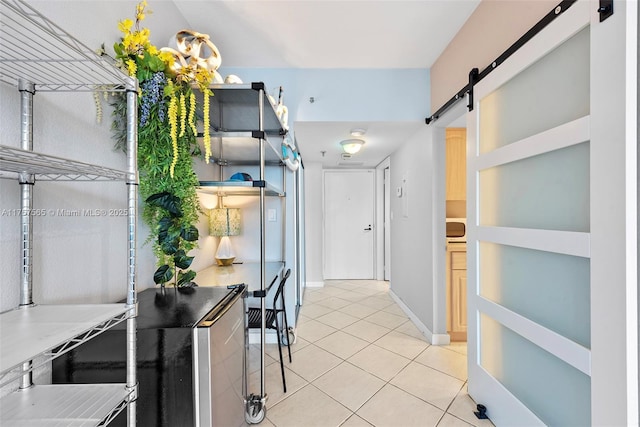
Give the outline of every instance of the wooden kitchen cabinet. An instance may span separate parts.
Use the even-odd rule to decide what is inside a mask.
[[[466,128],[446,128],[446,200],[466,200]]]
[[[452,341],[466,341],[467,337],[467,305],[466,301],[467,281],[466,258],[466,243],[449,243],[447,246],[446,266],[447,278],[446,282],[447,290],[447,330],[450,335]]]

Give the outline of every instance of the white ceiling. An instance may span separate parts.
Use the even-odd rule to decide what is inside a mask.
[[[294,0],[284,1],[262,0],[212,1],[172,0],[192,29],[209,34],[221,52],[224,66],[235,67],[373,69],[430,68],[476,7],[480,0],[359,0],[353,1],[331,0]],[[300,148],[305,162],[321,162],[324,167],[374,167],[386,158],[422,126],[424,122],[352,122],[346,119],[339,122],[297,122],[293,124],[296,141]],[[365,147],[349,161],[342,161],[339,141],[349,137],[349,130],[359,127],[367,129]]]
[[[421,128],[425,126],[424,122],[296,122],[295,127],[295,136],[303,155],[303,161],[321,162],[325,168],[374,168]],[[354,155],[348,160],[342,159],[339,141],[350,138],[364,139],[365,143],[360,152]],[[349,135],[350,130],[358,128],[365,129],[367,133],[362,137],[353,137]]]
[[[309,68],[365,69],[378,68],[430,68],[481,0],[180,0],[147,0],[152,13],[143,23],[151,30],[153,44],[160,46],[168,45],[170,37],[182,29],[192,29],[209,35],[221,52],[224,67]],[[420,124],[384,122],[370,123],[353,123],[345,116],[345,121],[293,123],[297,140],[306,162],[317,161],[334,168],[339,155],[337,142],[348,137],[350,128],[361,127],[368,129],[365,148],[354,159],[370,167],[376,165],[396,149],[403,137],[415,132]],[[136,0],[27,0],[63,27],[91,46],[106,42],[110,44],[118,38],[117,20],[134,17]],[[321,151],[328,152],[323,159]]]
[[[178,9],[195,30],[209,34],[223,53],[224,66],[245,67],[324,68],[429,68],[476,7],[480,0],[375,0],[371,1],[313,0],[267,0],[209,1],[173,0]]]

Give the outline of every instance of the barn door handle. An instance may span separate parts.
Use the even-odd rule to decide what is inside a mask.
[[[365,228],[364,231],[371,231],[372,229],[371,225],[369,225],[368,228]]]

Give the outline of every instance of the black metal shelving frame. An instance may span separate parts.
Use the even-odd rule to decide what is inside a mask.
[[[262,322],[260,334],[261,349],[260,388],[259,394],[249,393],[247,385],[248,378],[245,377],[245,395],[246,419],[249,423],[260,423],[266,414],[265,358],[265,343],[266,337],[265,316],[266,310],[265,297],[270,277],[266,273],[266,197],[280,197],[284,201],[286,182],[281,147],[282,140],[287,132],[266,92],[264,82],[256,82],[248,84],[238,84],[210,85],[214,95],[210,100],[210,121],[211,135],[217,141],[212,141],[212,161],[220,166],[220,181],[201,181],[199,191],[216,195],[220,197],[235,195],[259,197],[260,227],[260,290],[253,291],[253,296],[260,299]],[[231,165],[253,165],[259,167],[259,176],[252,181],[222,181],[222,168]],[[267,166],[280,166],[283,172],[281,186],[267,181],[265,172]],[[285,221],[282,217],[282,259],[284,262]],[[285,216],[284,202],[281,216]]]

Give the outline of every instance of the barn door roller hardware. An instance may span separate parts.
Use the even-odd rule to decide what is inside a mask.
[[[613,15],[613,0],[600,0],[599,5],[598,11],[600,16],[599,17],[599,21],[601,22]]]
[[[427,125],[436,120],[466,95],[469,95],[468,110],[472,111],[474,106],[473,93],[473,87],[483,79],[530,40],[570,7],[578,0],[563,0],[552,10],[548,13],[521,37],[500,55],[488,66],[481,71],[474,67],[469,73],[469,79],[468,84],[459,91],[448,101],[433,114],[425,119]],[[600,21],[602,21],[613,13],[613,0],[600,0]],[[603,14],[609,14],[603,18]]]

